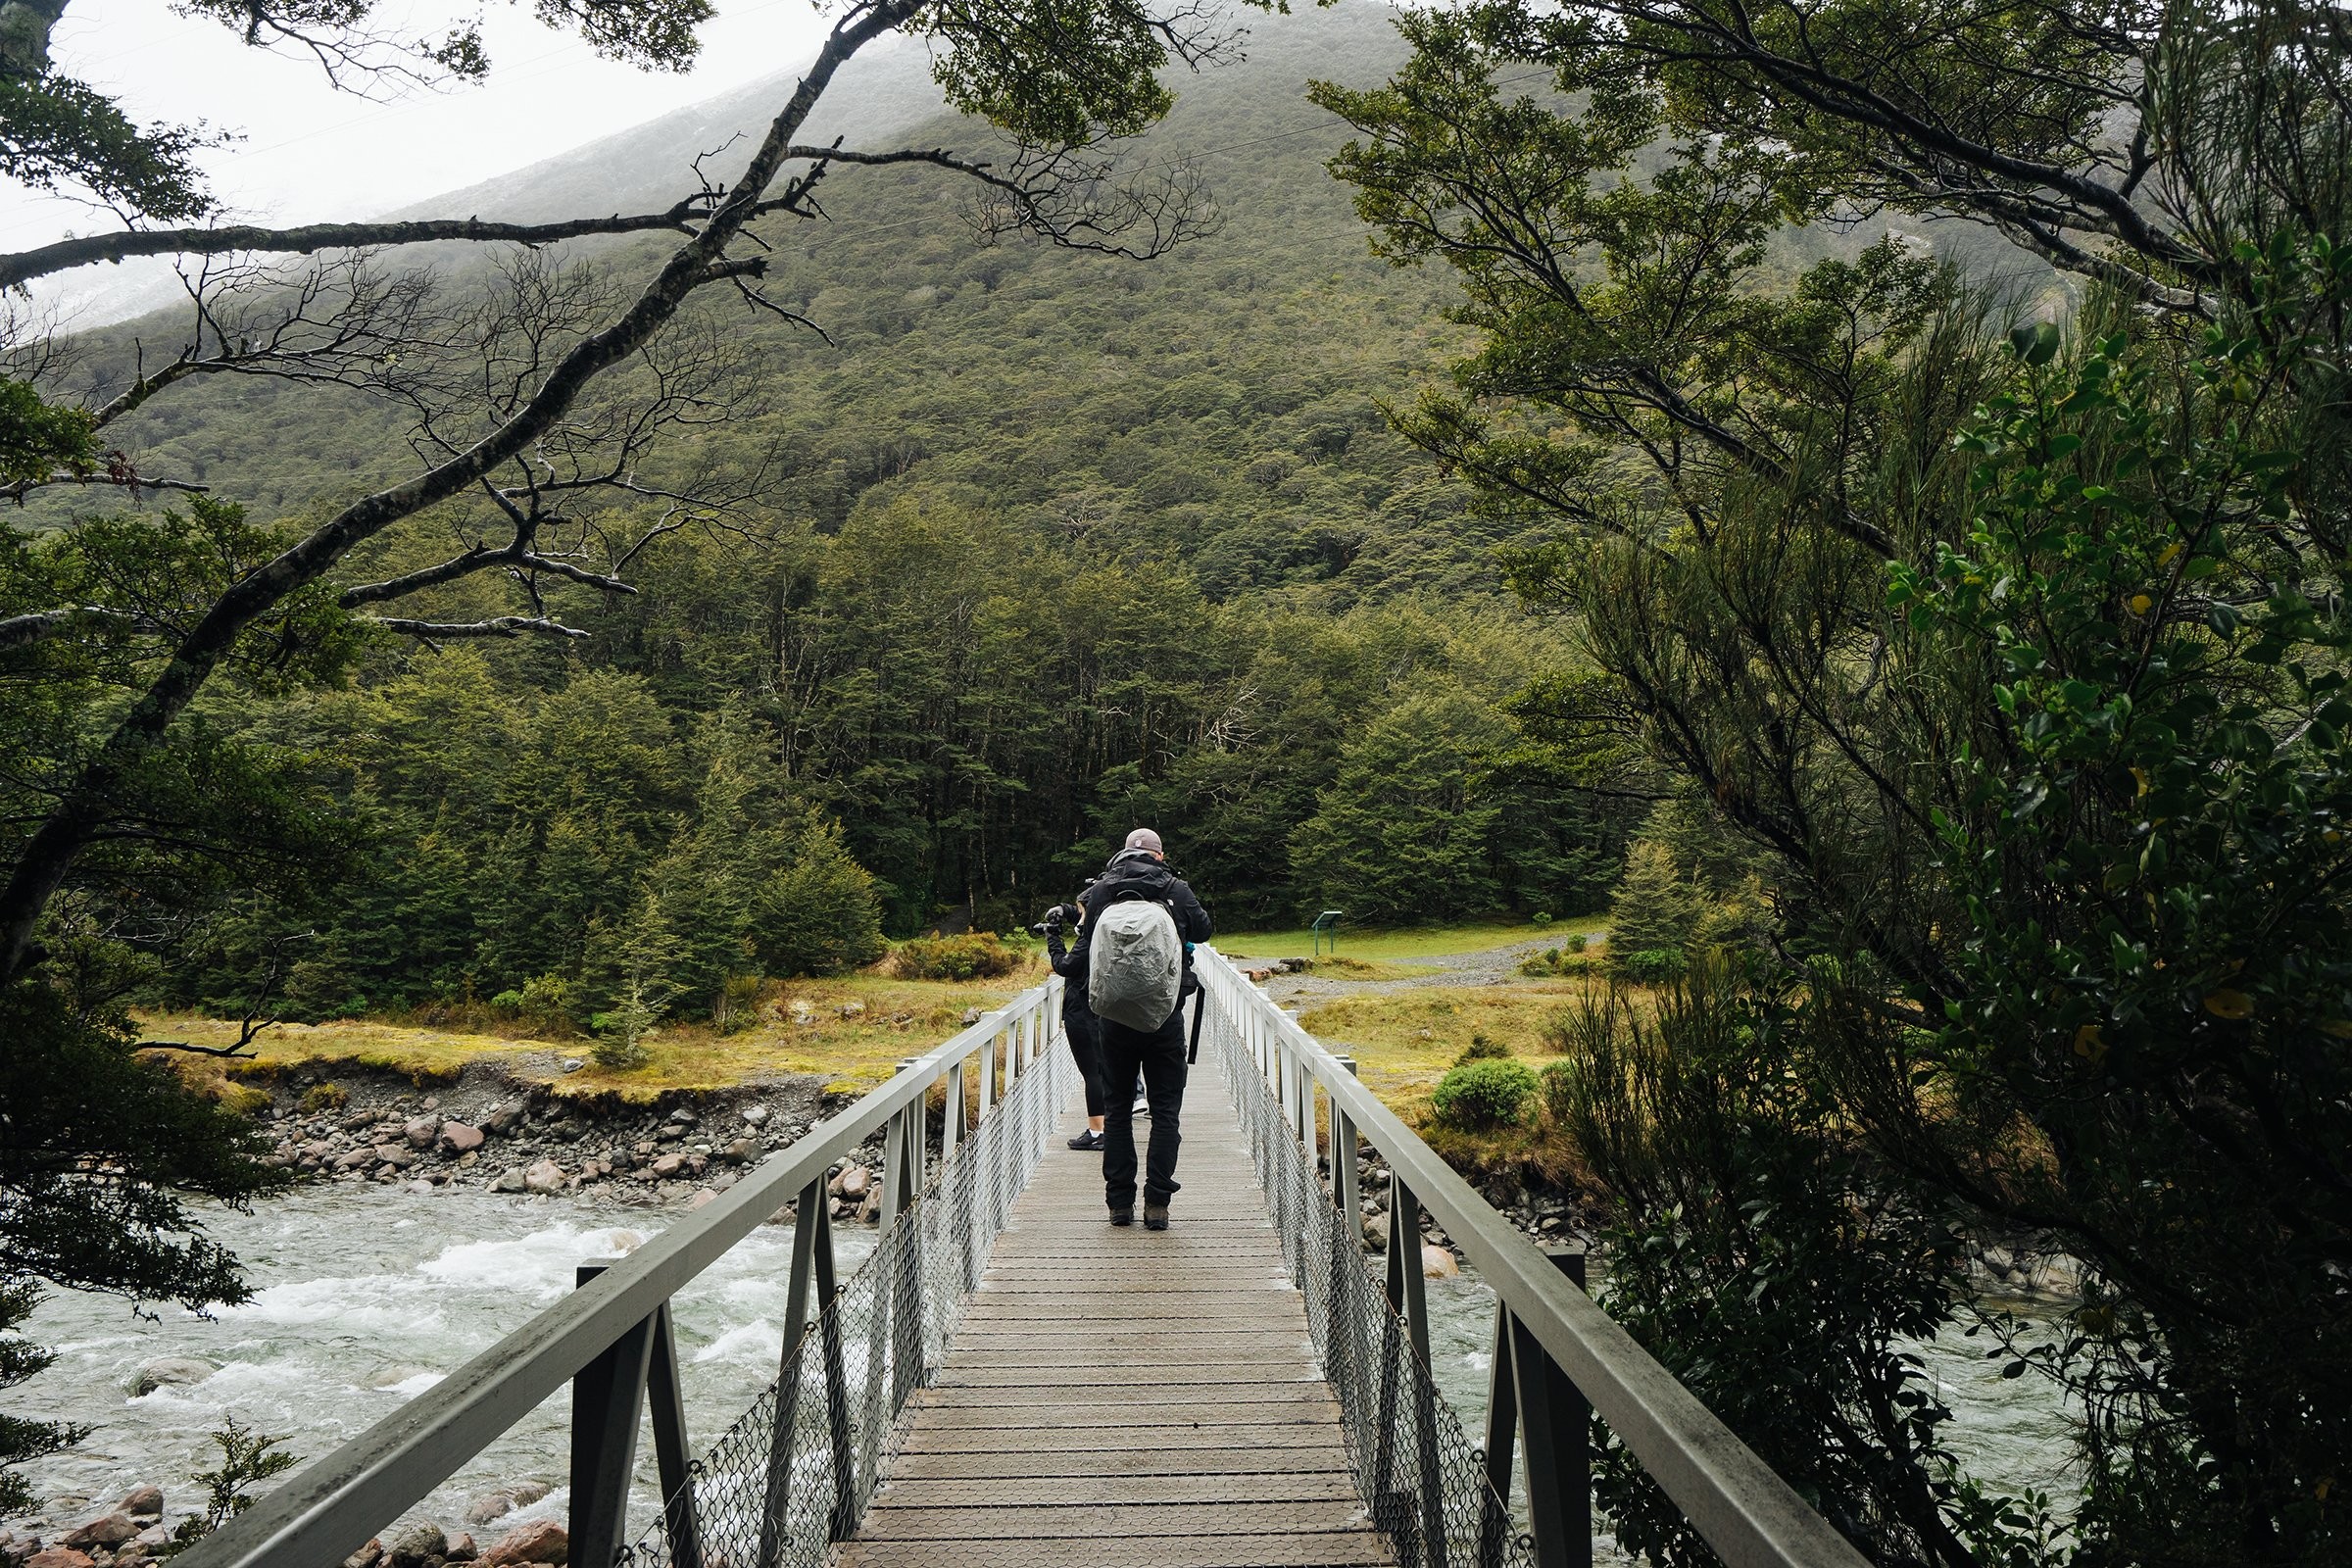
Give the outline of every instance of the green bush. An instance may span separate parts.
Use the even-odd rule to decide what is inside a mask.
[[[1689,959],[1683,949],[1661,948],[1628,953],[1619,962],[1619,970],[1628,979],[1640,985],[1663,985],[1680,978],[1689,970]]]
[[[1542,954],[1532,954],[1519,964],[1519,972],[1532,977],[1565,977],[1594,973],[1600,966],[1595,958],[1582,952],[1580,937],[1568,952],[1558,948],[1545,949]]]
[[[919,938],[901,944],[892,957],[893,971],[901,978],[965,981],[1008,975],[1022,963],[1022,956],[1005,947],[995,932],[984,932],[933,938]]]
[[[1514,1059],[1488,1058],[1464,1062],[1447,1071],[1433,1095],[1433,1109],[1440,1124],[1464,1131],[1488,1130],[1517,1124],[1538,1088],[1536,1074]]]
[[[1474,1033],[1470,1045],[1460,1053],[1455,1061],[1457,1067],[1479,1060],[1507,1059],[1513,1055],[1510,1047],[1482,1033]]]

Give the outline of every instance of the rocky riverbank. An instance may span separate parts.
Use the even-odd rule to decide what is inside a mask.
[[[726,1092],[678,1092],[647,1103],[556,1094],[543,1084],[519,1081],[485,1066],[469,1067],[449,1081],[419,1085],[398,1074],[344,1066],[333,1071],[304,1070],[247,1084],[267,1101],[255,1107],[256,1120],[276,1141],[268,1162],[319,1181],[379,1184],[426,1195],[447,1187],[475,1186],[499,1193],[583,1196],[641,1205],[708,1202],[769,1153],[789,1146],[848,1097],[827,1093],[817,1078],[791,1079]],[[836,1170],[836,1214],[854,1217],[868,1199],[867,1161],[852,1160]]]
[[[472,1499],[466,1514],[469,1526],[498,1526],[488,1545],[478,1544],[470,1531],[451,1536],[435,1523],[408,1521],[368,1544],[346,1561],[343,1568],[443,1568],[452,1563],[472,1563],[484,1568],[555,1568],[567,1562],[567,1535],[564,1525],[548,1517],[510,1519],[510,1515],[523,1515],[552,1494],[547,1484],[533,1482],[505,1487]],[[165,1494],[156,1486],[135,1487],[113,1507],[45,1541],[38,1532],[0,1532],[0,1562],[19,1568],[138,1568],[156,1559],[172,1541],[173,1530],[165,1523]]]

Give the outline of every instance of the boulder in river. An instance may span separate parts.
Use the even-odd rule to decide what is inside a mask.
[[[466,1519],[470,1524],[488,1524],[520,1507],[524,1507],[547,1496],[551,1490],[547,1485],[537,1482],[522,1482],[500,1488],[473,1499],[466,1508]]]
[[[832,1185],[832,1191],[838,1196],[854,1203],[863,1199],[866,1195],[871,1182],[870,1172],[861,1164],[854,1163],[845,1168]]]
[[[201,1383],[219,1369],[212,1362],[190,1357],[164,1357],[144,1363],[134,1377],[132,1391],[134,1396],[141,1396],[166,1386],[187,1386]]]
[[[526,1178],[524,1168],[517,1166],[507,1169],[491,1183],[491,1191],[498,1193],[521,1193],[526,1191]]]
[[[482,1553],[477,1560],[486,1568],[507,1568],[511,1565],[566,1563],[568,1553],[568,1538],[564,1526],[550,1519],[525,1524],[508,1534]]]
[[[382,1557],[383,1549],[380,1539],[372,1539],[344,1561],[343,1568],[373,1568]]]
[[[86,1550],[93,1547],[112,1548],[129,1541],[139,1533],[142,1527],[127,1514],[116,1511],[89,1521],[69,1532],[60,1539],[64,1546]]]
[[[554,1160],[542,1158],[522,1172],[523,1187],[527,1191],[538,1194],[551,1194],[563,1191],[567,1181],[563,1170]]]
[[[143,1485],[132,1489],[117,1505],[119,1511],[138,1520],[152,1522],[160,1518],[163,1510],[164,1496],[160,1489],[152,1485]]]
[[[384,1560],[388,1568],[421,1568],[432,1559],[447,1556],[448,1542],[440,1527],[428,1521],[408,1522],[395,1528],[385,1540]]]
[[[33,1553],[24,1560],[24,1568],[94,1568],[93,1558],[78,1550],[61,1545],[55,1545]]]
[[[442,1124],[439,1134],[440,1145],[451,1154],[462,1155],[479,1149],[485,1141],[485,1134],[482,1129],[461,1122],[452,1120]]]
[[[1459,1266],[1452,1253],[1445,1247],[1434,1245],[1424,1245],[1421,1251],[1423,1277],[1430,1279],[1442,1279],[1457,1277],[1460,1272]]]

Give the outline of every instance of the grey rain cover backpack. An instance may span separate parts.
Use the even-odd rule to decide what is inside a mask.
[[[1111,904],[1095,920],[1087,981],[1089,1008],[1098,1016],[1143,1032],[1158,1030],[1176,1010],[1182,975],[1182,946],[1171,911],[1161,904],[1142,899],[1127,899]]]

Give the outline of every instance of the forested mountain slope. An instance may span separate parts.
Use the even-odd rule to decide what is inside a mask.
[[[632,963],[677,970],[682,1007],[706,1006],[730,969],[832,962],[869,939],[779,934],[776,911],[813,895],[854,908],[861,866],[887,927],[1010,922],[1066,894],[1127,825],[1152,820],[1227,919],[1281,920],[1329,905],[1371,922],[1599,906],[1639,803],[1595,803],[1570,789],[1565,760],[1520,737],[1507,712],[1516,692],[1562,669],[1563,642],[1502,595],[1494,548],[1512,538],[1388,429],[1377,403],[1406,395],[1446,358],[1447,278],[1379,262],[1324,163],[1345,138],[1302,95],[1311,76],[1376,83],[1403,57],[1385,9],[1354,4],[1252,21],[1247,60],[1177,81],[1177,107],[1143,144],[1146,165],[1197,161],[1224,215],[1218,232],[1148,263],[975,239],[958,206],[965,192],[938,171],[841,169],[824,187],[825,221],[773,218],[767,294],[823,332],[733,304],[706,325],[751,372],[727,418],[691,429],[647,470],[657,485],[695,469],[750,483],[752,504],[663,537],[634,564],[635,598],[551,590],[550,603],[590,640],[371,651],[354,690],[291,697],[216,696],[213,721],[310,762],[323,811],[363,859],[311,908],[247,907],[185,985],[223,996],[285,932],[311,931],[296,964],[295,1005],[318,1011],[541,985],[583,1018],[608,1006]],[[413,466],[400,412],[346,390],[224,376],[158,398],[122,429],[143,472],[201,481],[260,518],[305,516]],[[529,216],[657,202],[680,157],[718,144],[758,94],[632,132],[435,206]],[[908,109],[929,92],[921,54],[884,54],[842,133],[987,153],[981,129]],[[454,507],[376,542],[348,566],[357,581],[416,568],[497,519]],[[411,612],[464,619],[513,609],[505,584],[485,573]],[[653,250],[615,241],[578,253],[591,279],[641,276]],[[122,374],[129,341],[171,342],[168,321],[93,344],[93,375]],[[665,502],[605,514],[643,527]],[[604,160],[615,194],[587,200]]]

